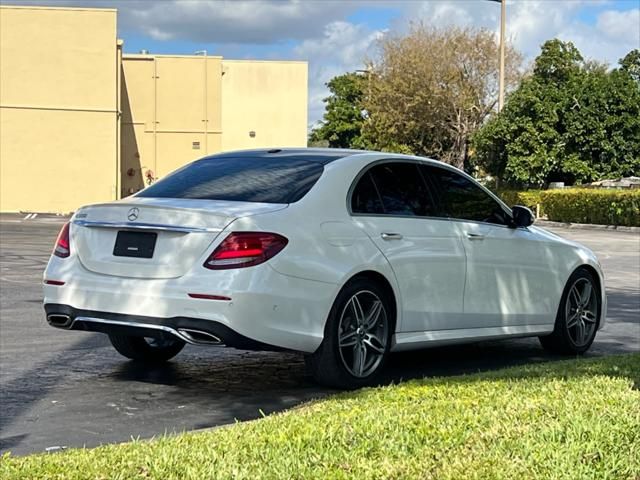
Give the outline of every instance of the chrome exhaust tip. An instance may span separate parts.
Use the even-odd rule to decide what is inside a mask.
[[[210,333],[198,330],[182,328],[180,328],[177,330],[180,335],[190,343],[198,345],[221,345],[222,343],[221,339]]]
[[[64,328],[66,329],[70,327],[72,320],[70,316],[65,314],[50,314],[47,316],[47,320],[50,325],[59,328]]]

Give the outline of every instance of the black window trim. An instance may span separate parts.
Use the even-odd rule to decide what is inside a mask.
[[[354,178],[347,193],[346,204],[348,214],[352,217],[369,217],[402,218],[417,219],[422,220],[426,219],[430,220],[449,221],[464,223],[471,223],[503,228],[528,230],[528,227],[518,227],[474,220],[470,220],[444,216],[435,217],[431,216],[400,215],[383,213],[383,214],[353,212],[352,207],[352,197],[355,189],[361,178],[375,166],[386,163],[412,163],[451,171],[468,179],[497,202],[500,207],[507,213],[509,217],[513,218],[512,209],[505,204],[502,200],[472,177],[464,172],[445,164],[410,158],[395,158],[391,157],[373,161],[362,168]],[[426,185],[431,199],[438,212],[442,212],[442,201],[439,197],[434,199],[434,191],[433,181],[424,177],[420,168],[418,169],[422,178]],[[372,176],[371,178],[384,210],[384,207],[378,189]]]
[[[371,173],[371,169],[368,169],[360,178],[360,180],[366,176],[368,176],[369,180],[373,186],[381,206],[383,213],[381,214],[375,214],[378,215],[391,215],[386,213],[386,209],[379,189],[372,174]],[[354,193],[355,191],[355,186],[354,188]]]

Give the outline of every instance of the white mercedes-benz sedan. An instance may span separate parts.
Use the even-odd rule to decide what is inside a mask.
[[[277,149],[232,152],[209,156],[189,164],[127,199],[80,208],[62,229],[44,275],[44,306],[49,324],[58,328],[106,333],[118,353],[137,361],[165,361],[175,356],[186,344],[218,345],[257,350],[290,350],[303,352],[316,379],[325,384],[349,389],[374,382],[390,352],[440,345],[510,337],[538,336],[544,349],[571,354],[585,353],[604,323],[606,308],[604,279],[599,262],[589,249],[536,227],[531,211],[521,206],[510,208],[467,174],[435,160],[394,154],[332,149]]]

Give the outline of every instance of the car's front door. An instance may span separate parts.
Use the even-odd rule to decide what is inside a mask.
[[[441,207],[457,226],[465,249],[467,260],[467,269],[464,299],[465,328],[473,328],[546,324],[553,321],[556,306],[553,302],[557,285],[551,281],[551,256],[545,250],[545,244],[526,228],[512,228],[510,212],[475,182],[451,169],[434,166],[424,166],[423,175],[431,182],[441,201]]]
[[[412,162],[385,161],[374,165],[359,177],[351,197],[351,210],[355,223],[366,232],[387,258],[395,274],[400,290],[399,306],[402,310],[402,319],[398,327],[398,332],[417,332],[458,328],[463,316],[463,294],[465,279],[465,252],[456,225],[445,219],[437,219],[433,199],[421,174],[418,163]]]

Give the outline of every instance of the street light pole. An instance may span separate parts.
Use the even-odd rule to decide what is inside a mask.
[[[500,55],[499,78],[499,94],[498,111],[501,111],[504,105],[505,74],[505,38],[506,16],[506,0],[501,0],[501,15],[500,38]]]
[[[499,54],[499,88],[498,111],[501,111],[504,105],[505,75],[505,40],[506,18],[506,0],[488,0],[501,3],[500,37]]]

